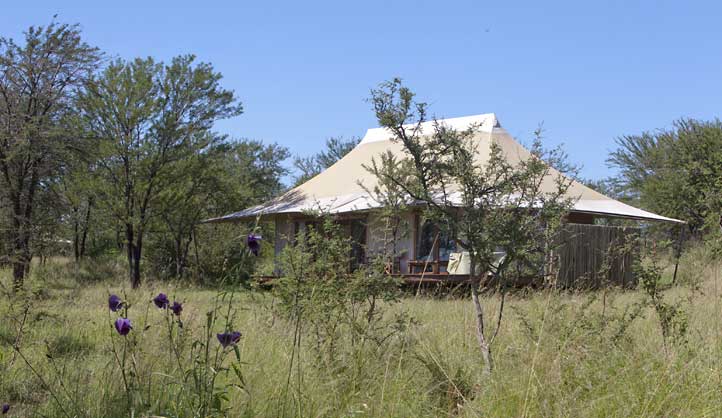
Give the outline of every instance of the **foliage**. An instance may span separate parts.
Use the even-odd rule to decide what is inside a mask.
[[[523,157],[517,162],[508,159],[500,145],[493,141],[483,142],[476,133],[478,125],[459,131],[433,120],[433,130],[424,132],[422,125],[426,120],[427,104],[415,100],[413,92],[403,85],[399,79],[381,84],[372,94],[371,102],[380,125],[391,132],[393,140],[403,146],[405,157],[397,161],[387,157],[372,165],[372,172],[383,181],[393,183],[406,193],[409,199],[423,204],[428,214],[470,257],[472,277],[478,278],[488,272],[496,274],[503,290],[508,285],[506,271],[513,264],[521,266],[536,266],[536,270],[542,272],[555,234],[573,201],[565,195],[572,181],[562,174],[572,172],[561,150],[544,151],[538,134],[528,157]],[[484,323],[475,285],[471,285],[478,321],[478,338],[487,369],[491,370],[490,342],[484,332]],[[502,250],[506,255],[500,263],[496,254]],[[479,154],[488,150],[488,159],[478,158]],[[548,183],[553,184],[552,190],[546,192],[543,186]]]
[[[115,60],[99,75],[91,79],[77,101],[81,113],[80,122],[84,129],[98,141],[97,163],[104,183],[101,199],[107,210],[122,227],[129,266],[130,280],[133,286],[140,286],[143,240],[153,218],[162,215],[164,207],[159,207],[160,197],[164,191],[174,188],[179,181],[177,164],[193,164],[192,158],[208,149],[218,139],[211,131],[215,121],[240,114],[243,110],[232,92],[224,89],[219,84],[221,77],[209,63],[195,63],[194,56],[178,56],[168,64],[156,63],[152,58],[127,61]]]
[[[300,345],[301,333],[310,339],[319,367],[332,375],[347,377],[343,384],[361,385],[366,377],[363,359],[370,355],[383,355],[398,348],[394,343],[409,324],[408,318],[402,313],[388,317],[384,312],[398,300],[398,285],[392,277],[384,273],[382,261],[376,261],[351,272],[351,238],[343,234],[340,226],[329,215],[324,215],[312,226],[296,238],[296,246],[288,246],[280,256],[280,266],[285,276],[274,285],[274,294],[278,299],[275,309],[283,317],[294,323],[297,328],[295,344]]]
[[[684,344],[687,342],[688,322],[688,317],[683,307],[683,302],[679,301],[672,303],[666,302],[663,295],[661,285],[662,275],[660,267],[653,261],[648,267],[641,263],[635,267],[635,272],[640,281],[642,289],[646,292],[650,304],[654,309],[658,319],[663,339],[663,344],[666,352],[668,344]]]
[[[265,145],[258,141],[245,140],[235,142],[214,144],[204,152],[181,161],[173,167],[174,186],[161,191],[158,204],[163,209],[154,226],[148,258],[156,277],[166,278],[171,277],[182,278],[189,275],[197,281],[207,283],[226,278],[221,268],[225,265],[237,266],[241,262],[239,249],[244,246],[237,240],[240,228],[232,226],[198,226],[203,220],[261,203],[280,193],[283,187],[279,180],[287,171],[281,164],[289,155],[286,148],[273,144]],[[250,265],[243,265],[244,277],[250,274]]]
[[[255,140],[229,138],[214,131],[215,122],[241,114],[242,108],[235,93],[222,86],[222,77],[211,64],[198,62],[193,55],[178,56],[165,63],[149,58],[107,60],[100,65],[103,54],[83,41],[79,26],[53,22],[46,27],[31,27],[25,34],[25,43],[17,44],[11,39],[0,39],[0,120],[5,128],[0,135],[0,267],[13,266],[18,288],[31,267],[30,259],[37,258],[42,266],[52,257],[73,256],[77,274],[97,276],[87,265],[101,268],[124,253],[130,282],[137,286],[141,279],[141,264],[149,263],[148,277],[188,279],[209,284],[224,279],[230,264],[238,268],[238,279],[249,277],[256,265],[245,261],[240,267],[237,248],[238,228],[224,226],[222,236],[214,237],[214,228],[199,225],[202,221],[267,201],[285,190],[282,178],[289,173],[283,163],[290,156],[287,148]],[[319,164],[329,164],[356,140],[329,139],[329,150],[313,158]],[[273,227],[264,227],[263,233],[273,233]]]
[[[720,225],[721,201],[719,192],[722,187],[722,122],[716,120],[707,122],[690,119],[681,119],[674,122],[672,129],[637,135],[627,135],[616,139],[617,149],[610,154],[608,161],[610,165],[619,169],[621,186],[624,193],[633,198],[642,206],[648,209],[667,216],[685,220],[691,233],[697,236],[710,235],[719,236]]]
[[[0,140],[0,211],[9,216],[0,221],[0,227],[8,228],[3,238],[11,244],[6,249],[12,263],[15,286],[21,288],[33,255],[33,245],[43,233],[53,235],[42,228],[47,222],[39,222],[43,217],[38,208],[53,208],[46,185],[60,170],[68,154],[72,154],[77,141],[69,119],[73,109],[73,101],[87,77],[95,70],[100,58],[99,50],[82,41],[78,25],[52,23],[45,27],[31,27],[26,31],[23,45],[16,44],[12,39],[0,38],[0,123],[3,127]]]
[[[91,141],[84,141],[80,152],[66,159],[62,170],[52,183],[52,191],[58,198],[58,203],[60,214],[52,220],[64,228],[58,236],[71,236],[73,258],[77,264],[89,254],[90,245],[89,240],[93,235],[94,230],[99,229],[102,224],[97,214],[97,195],[96,191],[101,189],[100,182],[96,176],[97,166],[90,156]]]

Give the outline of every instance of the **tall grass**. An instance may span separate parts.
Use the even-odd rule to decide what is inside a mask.
[[[664,290],[665,299],[681,301],[690,321],[686,342],[679,342],[664,350],[659,322],[642,291],[608,291],[605,298],[599,293],[522,292],[509,296],[501,331],[495,343],[496,363],[492,376],[484,376],[474,332],[475,324],[469,300],[461,297],[408,297],[390,309],[404,309],[415,319],[415,325],[385,353],[370,353],[345,360],[348,367],[330,370],[318,366],[309,342],[303,339],[293,372],[293,390],[286,390],[293,347],[294,326],[274,316],[269,293],[246,291],[237,296],[235,327],[244,333],[239,348],[246,389],[231,388],[224,403],[225,416],[358,417],[593,417],[722,416],[722,325],[720,268],[699,255],[683,257],[678,280],[685,285]],[[122,383],[110,349],[107,297],[109,292],[124,293],[137,310],[143,308],[160,289],[184,301],[184,331],[199,334],[217,292],[211,290],[157,284],[136,291],[126,288],[123,276],[108,280],[75,279],[73,269],[51,265],[36,270],[28,285],[30,292],[22,297],[2,297],[0,308],[0,401],[13,405],[9,416],[65,416],[51,394],[55,393],[70,416],[125,417]],[[134,323],[144,351],[139,369],[147,374],[149,404],[138,416],[192,416],[191,412],[174,409],[177,380],[163,330],[163,317],[150,311],[147,322]],[[483,303],[489,317],[496,309],[496,298],[490,297]],[[36,373],[11,349],[16,342]],[[9,272],[0,272],[4,288],[9,288]],[[24,316],[24,332],[17,342],[17,328]]]

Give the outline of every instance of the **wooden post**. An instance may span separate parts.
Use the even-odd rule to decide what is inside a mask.
[[[679,262],[681,257],[683,239],[684,235],[685,227],[684,229],[684,224],[680,224],[677,243],[675,250],[675,264],[673,276],[672,285],[676,285]]]

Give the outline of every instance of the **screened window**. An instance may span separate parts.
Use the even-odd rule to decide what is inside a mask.
[[[428,220],[420,221],[418,232],[419,236],[417,250],[417,260],[448,261],[450,253],[456,252],[456,246],[452,239],[435,224]]]

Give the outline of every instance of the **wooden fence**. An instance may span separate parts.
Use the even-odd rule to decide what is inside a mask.
[[[555,249],[553,258],[556,272],[552,278],[553,284],[560,288],[592,289],[607,286],[635,287],[637,283],[633,271],[634,260],[639,256],[639,248],[630,244],[634,236],[639,236],[640,228],[579,224],[567,224],[560,234],[560,245]]]

